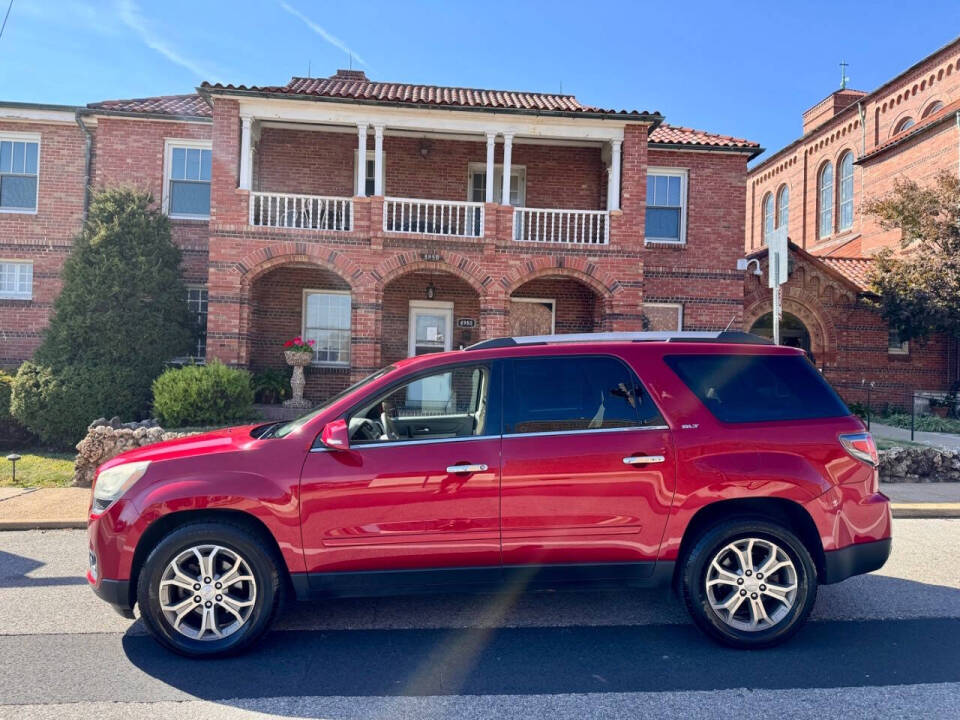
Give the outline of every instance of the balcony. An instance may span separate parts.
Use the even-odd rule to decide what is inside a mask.
[[[390,233],[425,234],[456,237],[477,238],[482,236],[484,225],[484,204],[476,202],[459,202],[386,197],[383,206],[383,232]]]
[[[257,227],[288,228],[319,230],[331,230],[348,232],[352,230],[354,213],[352,198],[348,198],[261,192],[251,192],[249,204],[249,225]]]
[[[604,245],[609,243],[609,213],[605,211],[528,208],[515,208],[513,214],[513,239],[518,242],[545,243],[549,244],[562,243],[582,245]]]

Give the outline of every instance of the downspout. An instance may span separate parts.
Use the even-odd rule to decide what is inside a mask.
[[[81,115],[81,111],[77,110],[75,116],[76,122],[85,135],[85,164],[84,187],[83,212],[82,216],[85,223],[88,212],[90,197],[91,170],[92,160],[92,134],[90,130],[84,122]]]
[[[960,110],[958,110],[955,115],[956,123],[958,131],[958,177],[960,177]]]

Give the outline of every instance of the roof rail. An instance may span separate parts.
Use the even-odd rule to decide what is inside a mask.
[[[693,342],[770,345],[772,341],[767,338],[741,331],[681,331],[655,332],[646,331],[642,332],[609,332],[560,334],[533,336],[505,337],[493,338],[470,345],[465,350],[493,349],[518,346],[588,342]]]

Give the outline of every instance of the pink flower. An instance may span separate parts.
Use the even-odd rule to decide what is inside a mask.
[[[309,340],[308,343],[308,345],[312,347],[313,346],[315,345],[315,341],[313,340]]]

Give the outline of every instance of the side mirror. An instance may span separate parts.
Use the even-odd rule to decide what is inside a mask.
[[[348,425],[345,419],[339,419],[327,423],[323,429],[321,435],[321,441],[325,447],[335,450],[347,450],[350,446]]]

